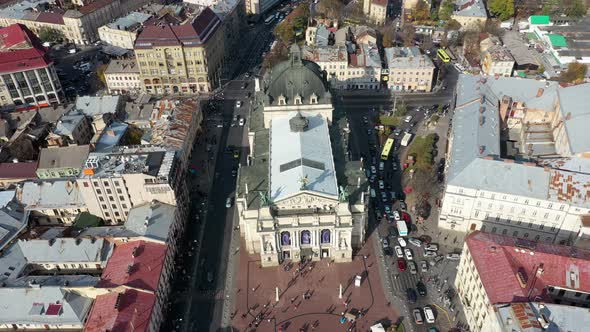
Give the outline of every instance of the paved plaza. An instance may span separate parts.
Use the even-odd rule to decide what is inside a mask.
[[[381,284],[371,243],[367,243],[363,249],[356,254],[352,263],[333,263],[327,260],[302,264],[298,262],[289,262],[277,267],[261,268],[257,255],[248,255],[242,247],[240,261],[240,267],[235,286],[235,308],[232,314],[232,326],[238,331],[366,331],[377,322],[391,323],[396,322],[399,315],[397,310],[386,301]],[[363,275],[360,287],[355,286],[354,278],[358,275]],[[340,323],[343,313],[349,319],[356,316],[356,320]],[[276,286],[279,290],[279,302],[276,301]],[[340,283],[342,287],[342,298],[339,298]]]

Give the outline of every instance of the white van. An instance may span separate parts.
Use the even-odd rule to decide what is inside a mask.
[[[429,323],[433,323],[435,322],[435,318],[433,310],[428,306],[425,306],[423,309],[426,322]]]

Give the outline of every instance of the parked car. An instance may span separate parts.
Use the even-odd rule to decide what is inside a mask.
[[[427,257],[433,257],[437,256],[437,253],[433,251],[424,251],[424,255],[422,256]]]
[[[384,190],[384,182],[383,180],[379,180],[378,183],[379,188],[380,190]],[[382,195],[386,193],[384,192],[382,192]]]
[[[391,215],[391,208],[387,205],[385,205],[384,208],[385,213],[389,215],[390,213]]]
[[[433,323],[435,322],[435,318],[434,313],[431,307],[427,306],[426,305],[423,309],[425,318],[427,323]]]
[[[394,211],[393,212],[393,216],[395,221],[399,221],[401,218],[401,217],[398,211],[396,210]]]
[[[233,202],[233,201],[232,197],[228,197],[226,200],[226,208],[230,208],[232,206]]]
[[[404,253],[407,260],[412,260],[413,258],[412,251],[408,248],[404,248]]]
[[[420,309],[417,308],[413,310],[412,313],[416,324],[422,324],[424,323]]]
[[[412,115],[408,115],[404,118],[404,122],[409,123],[412,121],[413,117]]]
[[[407,244],[404,238],[402,237],[398,237],[397,240],[401,247],[406,247]]]
[[[403,201],[399,201],[400,207],[400,208],[402,211],[406,211],[407,210],[407,206],[405,202]]]
[[[389,247],[389,243],[387,238],[386,237],[382,237],[384,238],[381,238],[381,240],[383,248]]]
[[[398,258],[397,262],[398,266],[398,269],[403,272],[404,271],[406,270],[407,264],[406,266],[406,261],[402,258]]]
[[[236,101],[236,108],[240,108],[242,104],[241,101]]]
[[[240,118],[239,121],[239,126],[244,126],[245,123],[245,119],[244,118]]]
[[[435,263],[438,263],[443,260],[444,256],[440,255],[439,255],[435,257],[434,260]]]
[[[438,251],[438,245],[436,244],[430,243],[425,246],[425,250],[430,251],[436,251],[434,252]]]
[[[421,268],[421,272],[425,273],[428,272],[428,265],[427,261],[423,260],[420,263]]]
[[[403,258],[404,256],[403,252],[400,246],[396,246],[394,247],[396,255],[399,258]]]
[[[370,167],[371,171],[372,174],[376,174],[377,170],[375,166],[372,166]]]
[[[410,237],[408,240],[409,243],[417,247],[421,247],[422,244],[420,240],[416,239],[417,238]]]
[[[421,281],[419,281],[416,285],[417,290],[419,295],[422,296],[426,296],[427,294],[427,288],[423,282]]]
[[[383,191],[379,194],[381,195],[381,199],[383,203],[387,202],[387,196],[386,192],[383,192]]]
[[[460,254],[458,253],[451,253],[447,254],[446,258],[450,260],[459,260],[460,258]]]
[[[415,303],[417,299],[417,295],[415,290],[412,288],[407,288],[406,294],[407,296],[408,301],[411,303]]]
[[[415,262],[411,261],[408,261],[407,263],[409,267],[410,273],[413,274],[417,274],[417,270]]]
[[[392,251],[391,247],[387,247],[383,249],[384,254],[387,256],[392,256],[393,254],[393,249]]]

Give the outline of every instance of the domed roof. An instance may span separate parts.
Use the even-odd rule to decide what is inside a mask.
[[[324,79],[324,75],[321,69],[316,63],[302,59],[300,47],[295,44],[291,47],[290,55],[290,59],[282,62],[276,65],[264,75],[264,79],[266,87],[265,93],[266,97],[266,104],[277,105],[279,98],[284,97],[286,104],[293,104],[296,97],[301,97],[301,104],[310,104],[312,96],[316,99],[316,103],[326,103],[331,102],[331,97]]]

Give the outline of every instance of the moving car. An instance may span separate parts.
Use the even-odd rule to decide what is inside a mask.
[[[408,248],[404,248],[404,253],[407,260],[412,260],[413,258],[412,251]]]
[[[240,108],[242,104],[241,101],[236,101],[236,108]]]
[[[422,281],[419,281],[416,285],[417,290],[419,295],[422,296],[426,296],[427,294],[427,289],[425,285]]]
[[[387,202],[387,194],[385,192],[381,192],[380,195],[381,195],[381,199],[383,203]]]
[[[396,210],[394,211],[393,212],[393,216],[395,220],[395,221],[399,221],[401,218],[401,217],[398,211]]]
[[[404,118],[404,122],[409,123],[412,121],[413,117],[412,115],[408,115]]]
[[[402,258],[398,258],[397,262],[398,264],[398,269],[403,272],[404,271],[406,270],[407,264],[406,266],[406,261]]]
[[[396,255],[399,258],[403,258],[404,255],[402,250],[400,246],[396,246],[394,247]]]
[[[239,122],[239,126],[244,126],[245,122],[244,118],[240,118]]]
[[[385,213],[389,215],[391,212],[391,208],[387,205],[385,205],[384,208]]]
[[[417,308],[413,310],[412,313],[416,324],[423,324],[424,322],[421,313],[420,309]]]
[[[370,167],[371,171],[372,174],[376,174],[377,170],[375,166],[372,166]]]
[[[379,189],[382,190],[384,189],[384,182],[383,180],[379,180],[378,183]],[[384,192],[381,194],[385,194]]]
[[[232,197],[228,197],[226,200],[226,208],[230,208],[232,206],[233,202],[233,201]]]
[[[389,247],[389,243],[386,237],[382,237],[384,238],[381,238],[383,248]]]
[[[450,260],[459,260],[460,258],[460,254],[458,253],[451,253],[447,254],[446,258]]]
[[[434,313],[431,307],[427,306],[426,305],[423,309],[425,318],[427,323],[433,323],[435,322],[435,318]]]
[[[415,303],[417,299],[417,295],[415,290],[412,288],[407,288],[407,293],[406,291],[407,298],[410,303]]]
[[[413,274],[417,274],[417,270],[415,262],[411,261],[408,261],[407,263],[409,267],[410,273]]]

